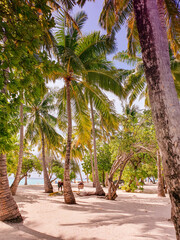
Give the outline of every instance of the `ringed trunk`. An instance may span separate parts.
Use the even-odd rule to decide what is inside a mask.
[[[64,197],[65,203],[70,204],[74,204],[76,203],[74,195],[71,187],[70,176],[70,162],[71,148],[72,130],[72,125],[71,110],[71,106],[70,89],[70,80],[66,79],[66,86],[67,102],[67,106],[68,124],[68,133],[66,151],[65,162],[64,179],[63,185],[64,189]]]
[[[95,129],[94,116],[93,109],[92,100],[90,100],[91,111],[92,127],[93,138],[94,154],[94,164],[95,174],[96,190],[96,195],[103,196],[105,196],[105,193],[100,184],[99,179],[98,168],[97,159],[96,146],[96,142]]]
[[[28,185],[27,182],[27,175],[25,175],[25,181],[24,185]]]
[[[92,152],[90,148],[90,156],[91,162],[92,172],[93,186],[94,187],[96,187],[95,179],[94,168],[94,160],[93,162]]]
[[[45,145],[44,136],[43,132],[41,132],[42,142],[42,163],[43,167],[44,181],[44,185],[45,193],[53,193],[53,188],[49,178],[46,165],[45,158]]]
[[[162,154],[163,166],[166,181],[168,188],[172,206],[172,218],[176,231],[176,235],[178,240],[180,239],[180,106],[171,72],[170,65],[169,48],[165,26],[164,21],[164,14],[162,13],[163,9],[161,8],[158,9],[158,4],[162,5],[162,0],[159,0],[157,5],[156,0],[134,0],[134,8],[141,46],[144,66],[148,88],[153,120],[155,125],[158,144]]]
[[[23,148],[24,134],[23,117],[23,103],[21,103],[20,108],[20,125],[21,123],[20,130],[20,144],[19,155],[18,166],[15,178],[12,184],[10,189],[11,189],[12,196],[13,195],[15,195],[20,181],[21,175],[22,166],[23,158]]]
[[[23,220],[18,208],[18,207],[12,195],[10,190],[9,185],[7,174],[6,161],[6,155],[1,153],[0,156],[0,221],[18,222],[22,222]]]

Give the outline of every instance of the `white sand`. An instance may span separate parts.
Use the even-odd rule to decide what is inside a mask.
[[[165,198],[158,198],[156,192],[157,186],[146,186],[145,193],[126,193],[122,191],[118,190],[118,197],[116,201],[108,201],[100,197],[92,196],[84,197],[76,196],[77,205],[66,205],[63,200],[63,196],[49,196],[43,192],[43,186],[39,185],[40,186],[20,186],[16,197],[15,198],[25,222],[18,224],[9,224],[0,222],[0,240],[37,240],[41,239],[48,240],[94,240],[153,240],[157,239],[162,240],[176,240],[173,224],[167,219],[170,219],[170,201],[168,196]],[[93,191],[92,187],[86,185],[84,191]],[[77,190],[77,185],[74,185],[73,190]],[[57,186],[55,186],[53,190],[57,191]]]

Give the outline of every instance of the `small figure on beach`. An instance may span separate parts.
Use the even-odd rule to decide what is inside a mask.
[[[58,192],[61,187],[61,193],[62,191],[63,183],[64,182],[59,180],[58,183]]]
[[[84,183],[82,182],[81,181],[78,185],[78,190],[79,190],[84,188]]]

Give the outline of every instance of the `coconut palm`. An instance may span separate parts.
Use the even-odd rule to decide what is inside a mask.
[[[55,131],[54,127],[57,122],[57,120],[50,112],[55,110],[54,104],[53,103],[54,99],[52,95],[48,93],[42,98],[40,97],[29,100],[27,106],[26,105],[27,117],[27,121],[26,138],[30,140],[32,144],[36,144],[40,137],[41,141],[42,155],[42,162],[44,177],[44,188],[46,193],[50,193],[53,192],[53,188],[48,175],[46,163],[45,158],[45,146],[47,145],[53,147],[54,147],[58,146],[61,140],[61,136]]]
[[[12,196],[9,186],[7,174],[6,160],[6,156],[5,154],[1,154],[0,157],[0,167],[2,172],[0,178],[0,217],[0,221],[6,221],[17,222],[21,222],[22,220],[22,218],[17,205],[15,201]]]
[[[79,33],[74,27],[66,24],[66,18],[60,13],[57,19],[57,28],[56,37],[58,45],[58,56],[64,69],[64,74],[63,78],[65,82],[64,88],[59,91],[59,99],[58,103],[59,107],[59,115],[61,119],[68,118],[68,136],[66,152],[64,185],[64,195],[66,203],[76,203],[71,189],[69,175],[67,172],[69,172],[70,155],[71,148],[72,128],[72,115],[74,120],[82,135],[90,136],[90,125],[87,101],[84,94],[84,88],[88,88],[92,91],[98,91],[91,89],[92,82],[93,77],[99,87],[104,86],[105,91],[113,88],[115,91],[119,93],[121,88],[118,79],[115,79],[115,74],[106,70],[99,70],[101,66],[108,65],[104,62],[99,63],[96,56],[96,65],[99,69],[89,67],[95,58],[94,56],[97,55],[101,58],[107,51],[114,48],[109,43],[110,39],[105,36],[101,36],[99,32],[96,32],[83,37]],[[84,12],[80,12],[76,17],[75,20],[80,30],[81,29],[87,17]],[[114,85],[111,84],[110,79],[114,79]],[[72,112],[70,111],[72,106]]]
[[[18,166],[15,178],[11,186],[11,191],[12,195],[15,195],[18,187],[18,185],[20,181],[21,171],[22,167],[23,157],[24,136],[23,114],[23,104],[21,101],[20,108],[20,125],[21,123],[20,128],[20,140],[19,153],[19,157]]]
[[[172,38],[175,42],[179,52],[179,41],[180,17],[178,0],[160,0],[156,1],[152,0],[135,0],[119,1],[109,0],[104,2],[104,7],[100,19],[102,26],[108,30],[108,32],[116,32],[126,20],[130,13],[134,10],[134,11],[142,53],[143,60],[149,95],[158,142],[162,155],[166,179],[173,208],[172,209],[172,217],[176,230],[177,240],[180,236],[180,227],[179,205],[178,200],[180,197],[180,189],[179,181],[180,171],[178,167],[180,152],[180,147],[179,149],[180,142],[179,138],[180,134],[180,105],[175,88],[174,81],[171,73],[169,55],[169,46],[167,38],[167,29],[169,28]],[[79,4],[83,4],[87,1],[79,0]],[[166,11],[169,7],[170,11]],[[172,146],[170,150],[169,146]]]

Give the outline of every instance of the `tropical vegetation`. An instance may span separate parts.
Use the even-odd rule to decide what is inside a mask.
[[[127,192],[142,191],[146,179],[153,180],[158,179],[158,196],[165,196],[164,183],[166,182],[172,205],[172,218],[176,230],[177,240],[180,236],[180,217],[179,213],[180,205],[179,163],[180,149],[180,108],[179,104],[180,88],[179,76],[180,70],[179,44],[180,16],[178,1],[172,0],[153,0],[105,1],[100,17],[101,27],[107,30],[107,35],[96,31],[83,35],[83,29],[88,18],[85,12],[81,11],[74,16],[70,12],[76,4],[83,7],[87,0],[41,1],[37,0],[23,1],[9,0],[0,1],[1,14],[0,19],[0,130],[0,221],[22,222],[22,216],[13,197],[18,190],[18,185],[23,178],[27,179],[33,172],[43,173],[45,193],[53,193],[53,180],[61,179],[64,189],[63,193],[65,204],[76,204],[76,199],[71,185],[72,179],[76,180],[78,173],[83,181],[81,166],[84,172],[92,181],[95,188],[94,195],[105,196],[109,200],[115,200],[117,196],[117,191],[119,187]],[[126,23],[128,44],[127,51],[116,53],[116,32]],[[108,60],[108,54],[114,54],[114,59],[131,64],[131,70],[115,68],[113,61]],[[121,114],[117,113],[115,104],[109,97],[110,93],[116,95],[123,109]],[[139,96],[145,99],[146,109],[140,110],[132,104]],[[7,177],[14,174],[14,181],[10,189]],[[61,88],[53,89],[52,85],[61,82]],[[104,187],[108,187],[106,195]],[[33,148],[37,149],[35,155]]]

